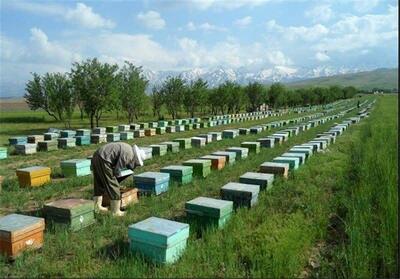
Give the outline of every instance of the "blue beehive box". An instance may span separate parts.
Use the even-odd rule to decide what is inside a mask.
[[[62,172],[65,177],[73,177],[90,175],[91,174],[91,170],[90,168],[91,164],[91,160],[87,159],[72,159],[68,160],[65,160],[60,163],[61,168]]]
[[[245,147],[229,147],[231,148],[227,148],[226,151],[231,152],[235,152],[236,154],[236,158],[240,159],[244,159],[248,157],[249,149]]]
[[[62,138],[71,138],[75,136],[76,135],[76,131],[70,130],[62,130],[60,133]]]
[[[184,223],[177,222],[165,219],[154,217],[150,217],[150,218],[129,226],[128,229],[128,235],[130,242],[130,246],[131,250],[140,254],[141,254],[153,262],[158,263],[173,263],[177,261],[184,251],[186,247],[187,240],[189,236],[189,225]]]
[[[312,154],[312,150],[307,148],[299,148],[293,147],[288,151],[291,153],[300,153],[305,154],[306,159],[308,159]]]
[[[285,163],[289,164],[289,170],[293,170],[298,169],[299,165],[300,159],[295,157],[285,157],[280,156],[276,157],[271,161],[279,163]]]
[[[90,136],[89,135],[86,135],[82,136],[75,136],[76,141],[76,145],[80,146],[85,145],[89,145],[91,140]]]
[[[146,194],[152,194],[159,195],[164,192],[168,191],[170,176],[168,173],[154,172],[146,172],[136,175],[134,175],[134,183],[141,193]]]
[[[274,175],[272,174],[263,173],[251,172],[246,172],[246,173],[241,176],[240,175],[239,182],[242,183],[260,185],[260,190],[264,190],[268,189],[269,190],[272,186],[274,179]]]
[[[88,129],[78,129],[76,132],[76,136],[86,136],[90,137],[91,131]]]
[[[3,147],[0,147],[0,159],[4,159],[7,158],[7,148]]]
[[[27,142],[27,137],[12,137],[7,140],[9,140],[9,144],[11,145],[22,144],[26,144]]]
[[[286,152],[281,155],[281,157],[290,157],[299,158],[299,165],[301,165],[305,163],[306,158],[306,154],[304,153],[298,153],[292,152],[288,151],[290,152]]]
[[[260,190],[260,185],[250,184],[239,183],[233,182],[229,182],[220,189],[221,199],[233,201],[233,205],[235,209],[242,206],[250,208],[256,204],[258,199],[258,195]]]

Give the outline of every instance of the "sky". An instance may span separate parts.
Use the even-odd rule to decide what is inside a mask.
[[[43,73],[69,71],[73,62],[95,57],[104,62],[121,64],[127,60],[152,71],[203,69],[211,69],[216,67],[256,69],[279,67],[288,71],[305,68],[327,67],[353,69],[370,69],[386,67],[392,68],[398,66],[398,5],[396,0],[238,0],[147,0],[125,1],[38,1],[0,0],[1,23],[0,34],[0,96],[23,95],[24,84],[31,78],[31,72]]]

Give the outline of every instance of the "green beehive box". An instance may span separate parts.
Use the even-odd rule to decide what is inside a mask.
[[[220,193],[222,199],[232,201],[235,209],[243,206],[249,208],[253,207],[257,203],[258,197],[260,190],[260,186],[258,185],[241,183],[229,182],[221,188]]]
[[[225,156],[226,158],[226,164],[233,165],[235,164],[236,156],[236,152],[234,151],[217,151],[211,154],[212,155],[221,156]]]
[[[261,190],[268,190],[272,188],[272,185],[274,180],[274,176],[275,175],[266,173],[250,172],[246,172],[246,173],[241,176],[240,175],[239,182],[242,183],[259,185]]]
[[[74,138],[59,138],[57,139],[58,143],[58,148],[63,149],[72,147],[76,147],[76,139]]]
[[[131,132],[127,131],[129,132],[121,132],[120,135],[120,139],[123,140],[130,140],[134,138],[134,134],[135,133]]]
[[[156,130],[156,134],[161,135],[161,134],[165,134],[166,132],[166,128],[164,127],[157,127]]]
[[[118,131],[118,126],[107,126],[106,129],[106,133],[117,133]]]
[[[150,146],[152,149],[152,155],[155,156],[164,156],[167,152],[167,145],[150,145]]]
[[[145,131],[141,129],[142,130],[134,130],[134,138],[146,137],[145,136]]]
[[[120,141],[120,133],[107,133],[107,142],[115,142]]]
[[[231,152],[235,152],[236,154],[236,158],[240,159],[244,159],[248,157],[248,155],[249,149],[244,147],[229,147],[231,148],[227,148],[226,151]]]
[[[192,180],[193,171],[193,167],[191,166],[172,165],[161,168],[160,172],[169,173],[171,179],[181,184],[185,184],[191,182]]]
[[[209,127],[208,122],[201,122],[200,124],[200,128],[205,128]]]
[[[140,127],[140,129],[144,129],[142,130],[149,128],[149,123],[139,123]]]
[[[189,131],[193,129],[193,124],[185,124],[184,126],[186,131]]]
[[[232,215],[233,207],[233,202],[231,201],[222,200],[205,197],[198,197],[185,203],[185,209],[187,216],[190,221],[199,225],[202,227],[215,226],[222,228],[226,223]]]
[[[185,130],[185,126],[183,125],[176,125],[175,127],[175,131],[178,132],[184,132]]]
[[[275,157],[272,161],[274,162],[281,163],[285,163],[289,164],[289,170],[293,170],[298,169],[299,165],[299,163],[300,159],[295,157],[287,157],[277,156],[279,157]]]
[[[205,178],[206,177],[211,173],[211,160],[192,159],[184,162],[183,161],[183,165],[188,166],[192,166],[193,168],[193,175]]]
[[[304,153],[288,152],[281,154],[281,157],[292,157],[299,158],[299,165],[301,165],[305,163],[306,158],[306,154]]]
[[[183,124],[182,119],[176,119],[174,123],[176,124],[174,125],[182,125]]]
[[[241,135],[245,135],[249,134],[250,130],[247,128],[239,128],[239,134]]]
[[[128,227],[128,235],[130,242],[130,248],[131,250],[144,256],[152,262],[165,264],[176,262],[183,253],[186,247],[186,243],[189,236],[189,225],[184,223],[177,222],[165,219],[155,217],[151,217],[140,222],[133,224]]]
[[[200,129],[200,123],[193,123],[192,126],[193,124],[193,129]]]
[[[78,146],[89,145],[91,140],[90,136],[88,135],[84,135],[86,136],[75,136],[76,144]]]
[[[71,138],[75,136],[76,135],[76,131],[72,130],[62,130],[60,133],[61,137],[64,138]]]
[[[157,128],[158,127],[158,123],[156,122],[150,122],[149,124],[149,128]]]
[[[3,147],[0,147],[0,159],[6,159],[7,157],[7,148]],[[1,186],[0,184],[0,188],[1,190]]]
[[[237,134],[235,130],[224,130],[222,133],[222,138],[227,139],[232,139],[236,137],[238,133]]]
[[[249,149],[249,152],[256,153],[256,154],[260,152],[260,142],[242,142],[241,145],[241,147],[244,147]]]
[[[118,132],[128,132],[130,129],[130,125],[124,124],[120,125],[118,125]]]
[[[78,129],[76,132],[76,136],[90,136],[91,132],[89,129]]]
[[[296,148],[294,147],[289,150],[290,153],[298,153],[305,154],[306,159],[308,159],[312,154],[312,150],[307,148]]]
[[[167,151],[172,153],[176,153],[179,152],[179,143],[177,142],[173,142],[169,141],[167,142],[163,142],[159,144],[164,145],[168,146],[167,147]]]
[[[204,147],[206,144],[206,139],[202,137],[192,137],[191,140],[191,145],[194,147]]]
[[[46,223],[50,223],[64,226],[73,231],[77,231],[90,225],[95,222],[94,213],[94,205],[93,201],[89,200],[79,199],[63,199],[49,203],[44,206],[43,211],[46,219]]]
[[[158,127],[164,127],[168,126],[168,122],[166,121],[159,121],[158,123]]]
[[[169,133],[175,133],[176,131],[175,126],[167,126],[166,128],[166,132]]]
[[[44,141],[38,142],[38,151],[48,151],[57,150],[58,148],[58,142],[55,140],[50,140],[48,141]]]
[[[71,160],[67,160],[61,161],[60,165],[62,172],[65,177],[73,177],[90,175],[91,173],[90,167],[91,165],[91,161],[87,159],[69,159]]]
[[[191,139],[189,138],[180,138],[172,140],[177,143],[178,141],[180,148],[181,149],[190,149],[192,147],[191,144]]]

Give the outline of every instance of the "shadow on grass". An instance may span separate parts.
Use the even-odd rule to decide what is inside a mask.
[[[123,257],[125,258],[131,256],[130,248],[129,245],[128,241],[125,240],[121,238],[106,246],[102,248],[98,251],[98,255],[104,258],[111,260],[115,260],[119,259]]]

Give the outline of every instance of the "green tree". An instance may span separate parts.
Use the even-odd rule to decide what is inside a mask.
[[[191,82],[189,87],[185,91],[183,103],[187,113],[193,118],[199,106],[201,106],[204,101],[205,96],[207,88],[207,82],[202,80],[201,78],[200,78],[195,81]]]
[[[275,108],[277,108],[278,107],[280,103],[284,103],[284,96],[279,96],[285,94],[286,90],[286,88],[280,83],[275,83],[273,84],[272,84],[268,91],[268,101],[271,106]]]
[[[146,98],[145,91],[149,81],[142,77],[142,68],[134,66],[131,62],[126,61],[124,65],[121,69],[119,73],[120,91],[120,99],[121,103],[120,104],[122,108],[127,114],[129,122],[133,122],[133,118],[136,117],[145,110]]]
[[[263,102],[265,99],[265,91],[263,85],[257,82],[252,82],[254,83],[249,83],[245,88],[245,92],[247,96],[251,111],[257,111],[259,107],[263,104]]]
[[[166,81],[162,84],[161,90],[164,97],[164,102],[168,111],[171,115],[173,119],[177,118],[181,110],[186,88],[185,81],[179,76],[177,77],[168,77]]]
[[[158,87],[154,86],[152,89],[152,93],[150,97],[151,99],[152,106],[153,112],[153,116],[156,116],[157,114],[158,120],[163,119],[163,117],[161,113],[162,107],[164,103],[164,97],[162,91]]]
[[[348,86],[343,88],[343,96],[345,99],[354,97],[357,93],[357,89],[355,87],[351,86]]]

